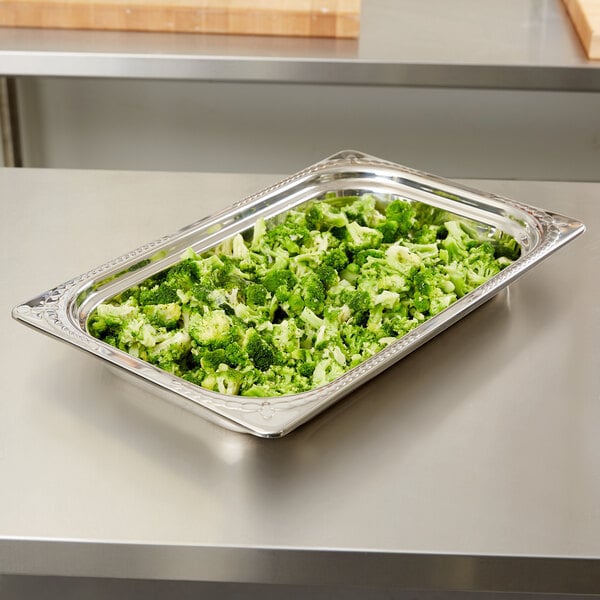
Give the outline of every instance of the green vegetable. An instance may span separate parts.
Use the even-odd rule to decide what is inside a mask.
[[[271,223],[259,219],[247,238],[238,234],[202,256],[189,249],[183,254],[181,262],[98,306],[87,323],[91,335],[202,387],[225,394],[264,397],[298,393],[323,385],[345,373],[500,272],[520,255],[519,243],[507,234],[486,231],[431,206],[396,198],[388,202],[371,194],[342,198],[329,195],[323,200],[315,200]]]

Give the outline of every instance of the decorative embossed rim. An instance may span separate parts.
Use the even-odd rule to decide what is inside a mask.
[[[556,250],[585,231],[583,224],[575,220],[492,194],[469,188],[441,178],[352,150],[346,149],[236,203],[232,207],[213,216],[196,222],[171,235],[164,236],[60,285],[13,309],[14,318],[36,329],[76,346],[169,393],[172,401],[228,428],[265,437],[281,437],[412,351],[480,305]],[[205,390],[103,343],[88,334],[85,328],[85,319],[78,298],[89,291],[94,282],[103,281],[100,277],[113,272],[116,281],[129,272],[125,267],[134,265],[152,253],[178,242],[207,236],[211,226],[223,223],[233,215],[246,207],[264,208],[269,199],[322,173],[343,173],[356,168],[373,171],[384,170],[380,177],[414,183],[418,201],[451,204],[455,213],[461,214],[470,209],[469,204],[477,205],[479,210],[507,210],[522,217],[520,228],[529,232],[522,234],[531,246],[523,256],[487,282],[378,353],[329,384],[301,394],[269,398],[242,398],[228,396]],[[435,191],[443,191],[450,199],[434,198]],[[229,232],[213,240],[209,247],[228,237]],[[139,271],[137,282],[148,276],[142,267]],[[164,260],[176,260],[178,255],[171,253]],[[506,221],[506,227],[517,228],[514,221]],[[160,270],[158,260],[154,272]],[[405,197],[412,196],[404,190]]]

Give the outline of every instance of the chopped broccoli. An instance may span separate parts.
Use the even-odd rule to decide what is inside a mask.
[[[348,257],[344,249],[340,247],[336,247],[327,253],[323,258],[323,263],[325,266],[329,266],[333,268],[338,272],[342,271],[349,263]]]
[[[370,310],[372,309],[372,304],[370,295],[364,291],[356,290],[358,291],[352,291],[342,292],[340,299],[350,310],[352,315],[353,323],[360,326],[365,324],[368,318]]]
[[[290,254],[299,254],[301,245],[309,235],[308,227],[299,225],[296,223],[285,222],[270,229],[268,229],[264,239],[264,243],[261,248],[265,248],[264,244],[272,246],[275,249],[279,248],[284,250]]]
[[[179,298],[177,293],[177,289],[173,287],[165,282],[155,285],[151,288],[140,288],[138,296],[140,306],[152,305],[169,304],[178,302]]]
[[[442,247],[447,251],[451,260],[462,260],[468,258],[470,249],[477,245],[477,241],[472,238],[459,221],[448,221],[445,225],[447,231],[447,235],[441,243]]]
[[[297,279],[291,271],[282,269],[280,270],[272,270],[266,273],[261,283],[270,293],[276,293],[281,288],[288,292],[291,291],[296,283]]]
[[[188,323],[188,332],[192,339],[199,345],[216,347],[225,345],[229,340],[229,333],[232,326],[231,318],[222,310],[214,310],[205,314],[195,312],[190,315]]]
[[[396,222],[398,225],[397,231],[404,235],[405,235],[415,226],[415,209],[413,203],[401,199],[397,199],[389,203],[386,208],[385,213],[387,220]]]
[[[266,305],[268,299],[269,291],[264,285],[253,283],[246,287],[245,291],[246,297],[246,303],[250,306],[262,306]]]
[[[230,342],[224,347],[225,353],[225,363],[232,367],[238,367],[243,366],[248,362],[248,357],[246,353],[240,344],[236,342]]]
[[[300,288],[303,295],[305,307],[307,307],[317,314],[321,314],[325,308],[326,293],[324,285],[316,273],[312,273],[304,276],[299,283]]]
[[[383,234],[377,230],[366,226],[362,226],[356,221],[351,221],[346,227],[348,248],[354,251],[369,249],[374,249],[379,247],[383,239]]]
[[[106,331],[121,327],[125,325],[139,314],[139,310],[133,298],[130,298],[126,303],[121,305],[105,304],[100,304],[94,313],[89,323],[89,327],[92,333],[100,337]]]
[[[201,304],[208,304],[211,302],[211,298],[210,294],[216,289],[212,283],[206,281],[204,282],[193,285],[190,291],[190,300],[193,299],[196,303]]]
[[[191,348],[191,340],[189,334],[182,330],[171,332],[168,337],[158,344],[148,350],[148,356],[150,361],[164,368],[164,365],[170,365],[179,362],[187,355]]]
[[[294,319],[286,319],[279,323],[274,325],[272,335],[272,340],[275,347],[284,355],[293,355],[299,351],[300,347],[300,340],[304,334],[303,329],[299,327]]]
[[[382,234],[382,241],[385,243],[392,243],[397,241],[399,229],[400,229],[399,224],[397,221],[390,219],[386,219],[386,220],[377,225],[376,229]]]
[[[377,207],[377,200],[375,196],[371,194],[364,194],[356,199],[351,203],[342,208],[349,220],[363,226],[371,228],[375,228],[385,220],[385,216]]]
[[[268,342],[254,329],[249,329],[244,342],[244,348],[255,367],[262,371],[268,370],[276,361],[276,351],[272,345]]]
[[[176,290],[188,291],[193,285],[199,282],[200,278],[200,274],[197,262],[191,258],[187,258],[170,268],[165,279],[165,283],[167,286]],[[159,301],[158,303],[165,303],[164,299]]]
[[[236,395],[239,393],[243,380],[243,374],[236,370],[230,368],[225,365],[221,365],[219,369],[212,373],[207,374],[203,380],[201,385],[207,389],[223,394],[232,395]]]
[[[189,382],[221,394],[262,397],[300,393],[331,382],[494,276],[521,255],[519,243],[506,233],[483,229],[434,207],[397,198],[389,200],[372,194],[341,197],[328,195],[269,221],[257,219],[253,231],[236,235],[199,256],[191,247],[182,254],[182,261],[98,306],[88,320],[89,333],[132,356],[149,362]]]
[[[329,230],[334,227],[344,227],[348,222],[348,218],[340,209],[325,202],[314,202],[306,213],[306,224],[308,228],[316,230]]]
[[[354,258],[354,262],[360,267],[364,266],[369,260],[369,256],[372,259],[380,259],[384,257],[382,250],[368,249],[366,250],[361,250],[357,252]]]
[[[326,264],[320,264],[315,270],[316,275],[322,283],[325,288],[328,289],[335,285],[339,282],[339,278],[337,272],[333,267]]]
[[[152,325],[163,327],[170,329],[177,325],[181,317],[182,312],[179,304],[175,302],[170,302],[172,303],[147,305],[142,307],[142,311]]]

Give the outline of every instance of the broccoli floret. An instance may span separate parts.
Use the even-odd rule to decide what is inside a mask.
[[[277,354],[273,346],[269,343],[254,329],[249,329],[244,342],[244,349],[255,367],[262,371],[266,371],[276,362]]]
[[[246,365],[248,362],[248,358],[247,354],[239,343],[235,342],[230,342],[224,347],[225,353],[225,359],[226,364],[232,367],[238,367]]]
[[[211,301],[210,294],[215,290],[215,286],[209,281],[206,280],[200,283],[193,285],[190,291],[190,297],[194,299],[198,304],[209,304]]]
[[[201,369],[194,369],[183,373],[182,378],[196,385],[201,386],[203,381],[206,377],[206,372]]]
[[[202,387],[222,394],[231,395],[236,395],[239,393],[243,380],[243,374],[224,365],[222,366],[225,368],[220,368],[216,372],[208,374],[202,381]]]
[[[423,267],[415,273],[413,280],[413,306],[416,311],[420,313],[424,313],[429,312],[430,315],[436,314],[448,306],[456,300],[456,287],[451,278],[444,275],[441,271],[431,267]]]
[[[349,248],[354,251],[365,249],[374,249],[379,247],[383,239],[383,234],[379,231],[372,228],[359,225],[357,221],[351,221],[346,227],[347,236],[346,240]]]
[[[361,268],[357,263],[351,262],[340,274],[341,279],[353,285],[358,280],[361,273]]]
[[[468,261],[467,277],[469,282],[473,287],[477,287],[501,271],[501,267],[495,257],[495,250],[489,242],[475,248],[470,251]]]
[[[236,234],[232,239],[232,250],[231,254],[233,258],[237,259],[242,260],[248,257],[250,253],[250,251],[243,238],[241,234]]]
[[[429,296],[430,297],[432,288],[428,272],[420,271],[415,276],[413,281],[415,289],[413,296],[413,302],[416,309],[420,312],[428,311],[430,304]]]
[[[298,327],[294,319],[286,319],[279,323],[274,325],[272,333],[273,344],[282,354],[290,356],[295,355],[300,348],[300,339],[303,337],[304,331]]]
[[[429,244],[418,243],[404,242],[404,244],[410,251],[418,256],[423,259],[430,259],[434,258],[438,256],[439,251],[438,247],[436,243],[427,243]]]
[[[267,230],[266,223],[264,218],[258,218],[255,223],[253,230],[253,233],[251,245],[251,249],[254,250],[258,249],[259,247],[263,245],[265,235]]]
[[[442,246],[448,253],[450,260],[462,260],[468,258],[470,249],[479,243],[470,236],[459,221],[447,221],[445,225],[447,232],[446,238],[441,242]]]
[[[343,211],[345,212],[349,220],[353,221],[362,226],[374,228],[381,224],[385,220],[385,216],[377,209],[377,201],[376,197],[370,194],[365,194],[350,204],[344,207]]]
[[[347,236],[347,231],[346,226],[342,227],[335,227],[331,228],[330,232],[333,237],[339,241],[337,242],[342,242],[346,240]]]
[[[402,336],[414,329],[420,322],[408,316],[401,314],[395,314],[385,321],[384,326],[388,335],[396,337]]]
[[[381,259],[385,256],[381,250],[371,249],[361,250],[354,255],[354,261],[358,266],[362,267],[369,259],[369,257],[377,259]]]
[[[238,289],[247,285],[248,281],[245,274],[240,270],[232,259],[226,256],[221,257],[222,267],[214,269],[211,275],[211,280],[215,287],[229,291],[234,289]]]
[[[343,227],[348,224],[348,219],[346,215],[337,208],[326,202],[316,202],[311,205],[306,214],[306,225],[309,229],[324,230],[329,230],[334,227]]]
[[[432,316],[437,314],[443,310],[449,307],[452,303],[456,301],[457,297],[455,293],[444,293],[431,298],[429,311]]]
[[[394,221],[398,224],[398,233],[405,235],[412,229],[415,223],[415,208],[412,202],[396,199],[388,204],[385,210],[385,213],[387,220]]]
[[[238,342],[232,341],[223,347],[212,350],[201,349],[193,349],[192,352],[196,350],[196,354],[200,356],[200,363],[203,369],[207,371],[216,371],[220,365],[226,365],[233,368],[239,367],[243,367],[249,364],[248,356],[246,352]]]
[[[408,275],[417,267],[423,264],[423,259],[418,255],[405,246],[399,244],[395,244],[390,246],[386,249],[385,254],[387,265],[401,274]]]
[[[393,310],[400,299],[400,293],[394,292],[387,290],[385,290],[375,296],[373,303],[376,306],[380,306],[385,309]]]
[[[188,291],[192,286],[200,281],[200,273],[197,261],[190,258],[187,258],[169,269],[165,279],[165,283],[167,286],[176,290]],[[166,303],[164,300],[157,303]]]
[[[329,251],[323,258],[323,265],[332,267],[338,272],[342,271],[349,263],[348,257],[344,249],[340,247],[336,247]]]
[[[155,327],[149,323],[142,314],[123,323],[118,334],[119,347],[129,350],[131,345],[136,347],[135,353],[140,353],[139,345],[148,348],[153,347],[163,339],[158,333]]]
[[[326,384],[341,376],[345,371],[342,365],[332,358],[324,358],[315,365],[312,376],[312,382],[315,387],[318,387]]]
[[[297,281],[297,279],[291,271],[287,270],[272,270],[267,272],[262,281],[262,285],[271,293],[276,293],[280,287],[286,291],[290,292],[293,288]]]
[[[309,229],[294,222],[286,222],[267,230],[264,240],[269,244],[275,247],[281,247],[291,255],[299,254],[301,246],[309,236]]]
[[[325,325],[325,321],[319,317],[308,307],[304,307],[302,311],[299,316],[300,320],[313,329],[316,330]]]
[[[438,240],[443,238],[446,234],[445,227],[436,225],[426,224],[412,232],[412,239],[415,243],[422,244],[430,244],[437,243]]]
[[[314,372],[316,364],[313,362],[302,362],[298,367],[298,373],[304,377],[311,378]]]
[[[202,355],[200,362],[203,369],[207,372],[213,372],[217,370],[223,364],[227,365],[227,359],[225,351],[223,348],[218,348],[211,351],[205,351]]]
[[[399,229],[399,225],[397,221],[390,219],[386,219],[386,220],[377,225],[376,229],[382,233],[382,239],[383,243],[391,243],[395,242],[398,238]]]
[[[307,307],[317,314],[322,314],[325,305],[326,293],[324,286],[317,274],[311,272],[311,274],[304,276],[299,283],[301,291],[303,295],[305,307]]]
[[[263,377],[247,385],[245,381],[241,393],[244,396],[252,396],[261,397],[278,396],[286,394],[293,394],[310,389],[312,387],[309,379],[299,373],[296,367],[277,365],[273,365],[267,372],[263,373]]]
[[[301,292],[295,292],[290,294],[287,300],[284,305],[284,309],[286,310],[289,315],[294,316],[301,314],[305,306],[304,298]]]
[[[139,291],[138,298],[140,306],[153,305],[161,305],[175,303],[179,301],[179,299],[176,288],[165,282],[158,284],[149,289],[143,287]]]
[[[344,290],[340,295],[340,302],[350,310],[350,319],[353,324],[361,326],[366,324],[369,314],[373,307],[370,294],[365,291],[359,290]]]
[[[454,262],[444,266],[444,270],[449,280],[454,286],[455,292],[457,297],[460,298],[470,291],[470,286],[467,280],[466,268],[462,265],[456,262]]]
[[[153,304],[142,307],[143,314],[146,316],[151,324],[159,327],[163,327],[170,329],[177,325],[181,316],[181,306],[175,302],[165,304]]]
[[[89,329],[93,335],[99,336],[106,331],[110,331],[120,327],[139,315],[139,310],[134,299],[130,298],[125,304],[118,306],[111,304],[100,304],[93,315],[88,324]]]
[[[231,318],[222,310],[214,310],[205,314],[201,314],[197,312],[192,313],[189,318],[188,325],[189,334],[196,343],[202,346],[207,346],[216,347],[225,345],[229,340],[229,335],[232,324]]]
[[[257,306],[264,306],[267,304],[268,296],[269,292],[265,286],[260,284],[252,283],[245,288],[246,302],[250,307]]]
[[[334,268],[326,264],[322,264],[315,268],[315,273],[322,283],[326,290],[335,285],[339,282],[339,277],[337,272]]]
[[[148,351],[148,356],[151,362],[157,364],[163,368],[167,365],[175,364],[185,358],[191,348],[191,339],[188,332],[181,330],[171,332],[168,337]]]

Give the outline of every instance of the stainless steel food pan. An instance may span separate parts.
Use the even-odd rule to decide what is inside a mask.
[[[576,220],[473,189],[355,151],[344,151],[303,170],[268,188],[238,202],[228,209],[145,245],[58,286],[13,309],[15,319],[90,353],[175,403],[230,429],[265,437],[280,437],[302,424],[424,343],[496,294],[538,263],[583,232],[585,226]],[[304,203],[332,192],[342,195],[377,193],[382,199],[399,197],[430,204],[476,222],[484,229],[499,230],[515,237],[522,247],[521,257],[487,282],[361,364],[327,385],[300,394],[269,398],[232,397],[203,389],[95,339],[87,331],[86,324],[89,316],[99,303],[176,263],[184,250],[191,245],[197,253],[208,250],[234,234],[250,230],[258,217],[270,219]]]

